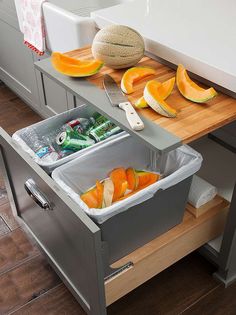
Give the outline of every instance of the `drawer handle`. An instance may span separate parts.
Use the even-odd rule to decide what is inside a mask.
[[[40,191],[33,179],[31,179],[31,178],[27,180],[24,185],[25,189],[28,194],[42,209],[47,210],[52,210],[52,207],[46,196]]]

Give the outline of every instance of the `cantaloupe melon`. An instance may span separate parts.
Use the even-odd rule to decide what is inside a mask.
[[[126,94],[131,94],[134,90],[134,86],[133,88],[134,83],[148,76],[153,75],[155,74],[155,70],[153,68],[147,67],[132,67],[126,71],[122,77],[121,83],[121,87],[122,91]]]
[[[156,86],[158,91],[158,93],[163,100],[165,100],[171,93],[173,89],[175,82],[175,77],[172,77],[171,79],[164,81],[166,82],[161,83],[157,81],[154,82],[156,82]],[[135,106],[138,108],[145,108],[149,106],[145,100],[144,97],[141,97],[135,102]]]
[[[110,25],[100,30],[96,35],[93,41],[92,46],[92,53],[95,59],[102,60],[105,64],[107,66],[114,69],[128,68],[138,63],[144,54],[144,42],[142,36],[136,31],[126,26],[122,25]]]
[[[91,189],[86,192],[80,196],[80,197],[86,205],[90,208],[98,208],[99,206],[97,190],[97,187],[95,187]]]
[[[188,75],[186,70],[183,65],[179,64],[176,75],[176,80],[177,86],[181,94],[186,98],[194,102],[201,103],[207,102],[208,101],[217,95],[217,93],[214,88],[204,89],[192,81]]]
[[[177,111],[165,102],[159,94],[157,89],[156,86],[156,82],[153,80],[147,83],[144,90],[144,98],[150,107],[155,110],[155,111],[161,115],[168,117],[176,117],[177,113]]]
[[[160,177],[160,175],[155,173],[144,171],[142,171],[136,170],[136,174],[138,175],[138,184],[137,189],[144,186],[153,184],[153,183],[157,182],[157,181]]]
[[[54,68],[59,72],[65,75],[73,77],[85,77],[90,76],[95,74],[100,70],[104,63],[99,60],[83,60],[72,58],[58,52],[53,52],[51,56],[51,61]]]
[[[97,208],[102,208],[103,201],[104,185],[105,184],[100,183],[102,182],[96,181],[97,197],[98,204]]]
[[[144,171],[140,171],[129,168],[127,170],[132,179],[136,178],[135,179],[135,181],[131,180],[130,184],[134,183],[137,184],[135,189],[129,192],[122,197],[117,200],[119,201],[123,200],[131,196],[145,188],[153,184],[159,180],[160,179],[160,175],[158,174]],[[133,171],[135,172],[136,177],[132,177],[134,176]],[[138,177],[138,181],[137,179]]]
[[[126,174],[128,185],[128,189],[132,191],[137,189],[138,185],[138,175],[136,173],[134,168],[129,168],[126,170]]]
[[[135,105],[136,108],[145,108],[149,107],[149,106],[145,100],[143,96],[141,97],[136,101],[134,105]]]
[[[109,175],[114,185],[114,192],[112,201],[114,202],[118,200],[119,198],[123,196],[128,187],[126,172],[124,168],[117,168],[113,170]]]

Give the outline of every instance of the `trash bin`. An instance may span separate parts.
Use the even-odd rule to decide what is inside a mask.
[[[94,145],[84,149],[71,154],[53,162],[47,162],[40,159],[32,149],[32,142],[28,136],[31,131],[35,131],[40,137],[46,136],[56,130],[63,125],[68,122],[79,117],[88,118],[92,116],[96,112],[89,106],[85,104],[75,108],[67,111],[44,120],[25,128],[21,129],[14,133],[12,137],[36,162],[38,164],[49,174],[57,167],[82,155],[89,151],[94,147],[99,147],[100,145],[118,137],[122,136],[125,132],[120,133],[100,142],[94,144]]]
[[[193,174],[199,170],[202,162],[202,158],[200,154],[188,146],[182,146],[168,153],[162,179],[131,196],[108,207],[103,209],[91,209],[80,199],[80,195],[86,191],[94,185],[96,180],[106,178],[109,172],[116,167],[133,167],[140,170],[156,171],[153,167],[156,163],[151,163],[152,159],[152,153],[149,148],[139,142],[127,134],[121,138],[118,138],[91,150],[84,155],[54,170],[51,176],[66,192],[94,221],[101,228],[102,240],[107,243],[103,246],[108,248],[110,264],[178,224],[182,222]]]

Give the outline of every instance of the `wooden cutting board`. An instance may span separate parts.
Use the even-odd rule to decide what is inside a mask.
[[[187,100],[179,93],[176,84],[173,91],[166,101],[171,106],[178,110],[178,116],[175,118],[167,118],[160,115],[150,108],[141,109],[137,109],[137,112],[179,137],[183,142],[188,143],[220,127],[225,125],[230,122],[236,120],[236,100],[220,92],[218,96],[206,104],[197,104]],[[137,99],[142,96],[145,85],[148,80],[155,79],[162,82],[174,76],[175,76],[175,71],[169,67],[158,62],[157,61],[145,56],[138,64],[138,66],[148,66],[153,68],[156,70],[156,74],[148,77],[136,83],[135,84],[135,92],[128,96],[131,103],[134,104]],[[103,76],[106,74],[110,74],[116,81],[119,86],[123,74],[126,70],[114,70],[104,66],[99,73],[86,79],[103,90]],[[76,50],[67,53],[68,56],[76,58],[87,59],[92,59],[91,48],[89,46]],[[202,84],[198,83],[204,87]]]

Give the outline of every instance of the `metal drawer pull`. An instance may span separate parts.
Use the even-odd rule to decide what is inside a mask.
[[[52,210],[52,207],[46,196],[40,191],[33,179],[31,179],[31,178],[27,180],[24,185],[25,189],[28,194],[42,209],[47,210]]]

